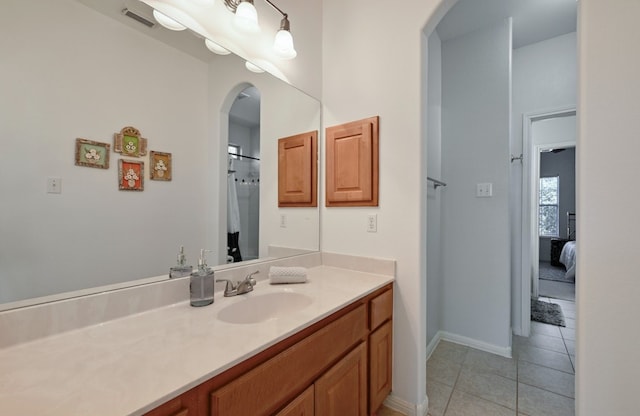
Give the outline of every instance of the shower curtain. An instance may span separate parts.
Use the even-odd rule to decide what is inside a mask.
[[[229,161],[228,173],[227,212],[227,256],[228,262],[237,262],[242,261],[242,258],[239,246],[240,222],[240,216],[237,192],[236,187],[236,180],[235,171],[233,167],[233,161],[231,158]]]

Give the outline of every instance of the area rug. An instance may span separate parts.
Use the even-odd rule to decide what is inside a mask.
[[[563,327],[566,326],[563,313],[560,305],[552,303],[540,301],[536,299],[531,299],[531,320],[535,321]]]

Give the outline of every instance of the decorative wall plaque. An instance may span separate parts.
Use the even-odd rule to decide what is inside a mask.
[[[82,166],[106,169],[109,169],[110,148],[110,144],[92,141],[87,139],[77,138],[75,146],[75,165]]]
[[[171,153],[167,153],[154,151],[150,151],[150,180],[171,181],[172,177],[172,157]]]
[[[131,126],[126,126],[119,133],[115,133],[114,138],[114,151],[127,156],[136,157],[147,155],[147,139],[141,137],[141,134],[139,130]]]
[[[120,190],[143,191],[144,187],[144,162],[142,161],[120,159],[118,173],[119,177],[118,181]]]

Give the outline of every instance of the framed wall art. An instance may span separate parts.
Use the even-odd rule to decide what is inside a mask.
[[[114,151],[120,153],[124,156],[137,157],[143,156],[147,154],[147,139],[142,137],[140,131],[134,127],[128,126],[121,129],[120,133],[115,133],[114,138]]]
[[[120,190],[143,191],[144,187],[144,162],[142,161],[120,159],[118,173],[119,177],[118,181]]]
[[[150,151],[150,180],[167,181],[171,181],[172,177],[172,157],[171,153],[167,153],[154,151]]]
[[[110,144],[92,141],[87,139],[77,138],[75,145],[75,165],[80,166],[91,167],[105,169],[109,169],[110,148]]]

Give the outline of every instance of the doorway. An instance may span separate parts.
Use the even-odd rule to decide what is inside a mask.
[[[229,125],[227,150],[228,155],[227,162],[227,263],[258,259],[259,242],[260,174],[260,92],[255,86],[250,86],[239,92],[234,101],[229,112]]]
[[[557,244],[555,240],[566,240],[567,220],[566,212],[575,213],[575,158],[576,134],[576,108],[566,108],[540,113],[525,114],[523,118],[523,147],[524,151],[522,185],[523,189],[522,270],[522,295],[521,299],[522,335],[528,336],[530,331],[530,322],[529,318],[532,298],[537,298],[540,294],[540,260],[551,262],[551,243]],[[564,172],[563,189],[558,186],[556,197],[560,197],[564,188],[564,202],[561,207],[558,200],[540,198],[541,178],[549,178],[542,181],[542,187],[550,185],[553,190],[554,177],[559,179],[556,185],[562,180],[560,172]],[[553,211],[557,201],[557,215],[546,219],[554,223],[548,227],[540,223],[540,210]],[[545,162],[556,159],[556,163],[545,164]],[[573,163],[573,167],[567,167],[566,163]],[[573,175],[569,175],[569,171],[573,171]]]

